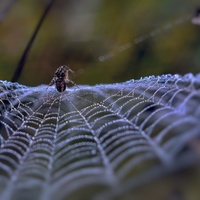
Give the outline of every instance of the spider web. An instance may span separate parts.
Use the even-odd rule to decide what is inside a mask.
[[[195,163],[198,159],[198,150],[190,147],[191,142],[200,137],[200,109],[199,105],[200,99],[200,75],[188,74],[184,76],[176,75],[167,75],[146,77],[139,80],[131,80],[123,83],[91,86],[80,86],[68,89],[62,93],[58,93],[53,86],[46,90],[47,86],[29,87],[15,83],[0,81],[0,134],[0,199],[110,199],[116,198],[121,199],[128,194],[134,194],[136,188],[152,180],[181,168]]]

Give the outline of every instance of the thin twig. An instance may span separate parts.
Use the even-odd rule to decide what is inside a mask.
[[[13,82],[19,81],[18,80],[20,76],[26,61],[28,55],[35,39],[37,35],[39,30],[40,30],[41,26],[51,7],[55,1],[56,0],[52,0],[50,1],[49,2],[45,8],[43,13],[36,27],[34,32],[33,33],[33,34],[28,43],[24,51],[20,60],[13,76],[11,80]]]

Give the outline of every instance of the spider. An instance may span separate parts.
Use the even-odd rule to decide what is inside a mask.
[[[54,84],[55,82],[55,86],[58,92],[64,92],[67,86],[67,83],[71,82],[71,83],[75,85],[75,83],[69,79],[69,75],[68,73],[70,72],[74,74],[74,71],[73,71],[68,67],[64,65],[57,68],[57,69],[54,74],[54,76],[49,85],[50,86]]]

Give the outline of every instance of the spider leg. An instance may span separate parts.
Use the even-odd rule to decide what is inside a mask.
[[[46,89],[46,92],[48,90],[49,86],[53,85],[55,83],[55,79],[53,78],[49,84]]]
[[[75,77],[75,75],[74,71],[70,70],[67,70],[67,74],[69,77],[68,73],[69,74],[70,71]]]
[[[77,84],[71,80],[68,80],[68,84],[70,82],[71,83],[75,86],[79,88]]]
[[[69,69],[68,71],[74,74],[75,74],[73,70]]]
[[[75,75],[75,72],[73,70],[66,66],[67,70],[67,76],[69,71],[70,72]]]
[[[55,78],[53,78],[49,84],[49,86],[53,85],[55,82]]]
[[[71,81],[73,80],[68,79],[66,83],[70,83],[69,82],[73,84],[74,85],[76,85],[75,82]]]

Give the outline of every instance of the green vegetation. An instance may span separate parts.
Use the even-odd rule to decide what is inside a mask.
[[[76,77],[74,81],[78,84],[110,83],[124,81],[133,78],[139,78],[148,75],[154,75],[166,73],[175,73],[184,74],[188,72],[199,73],[199,67],[200,59],[199,55],[200,51],[199,27],[191,24],[191,18],[198,5],[198,0],[184,1],[167,1],[149,0],[133,1],[129,0],[121,1],[115,1],[99,0],[91,1],[56,1],[47,16],[32,47],[19,82],[25,84],[30,85],[47,84],[51,79],[56,68],[61,65],[66,65],[73,69],[76,73]],[[0,23],[0,79],[5,80],[11,80],[18,62],[42,14],[45,7],[45,1],[23,1],[16,1]],[[99,57],[104,56],[109,57],[114,52],[114,56],[102,62],[99,61]],[[137,44],[134,43],[135,39],[141,38],[143,36],[143,41]],[[154,36],[145,40],[145,34]]]

